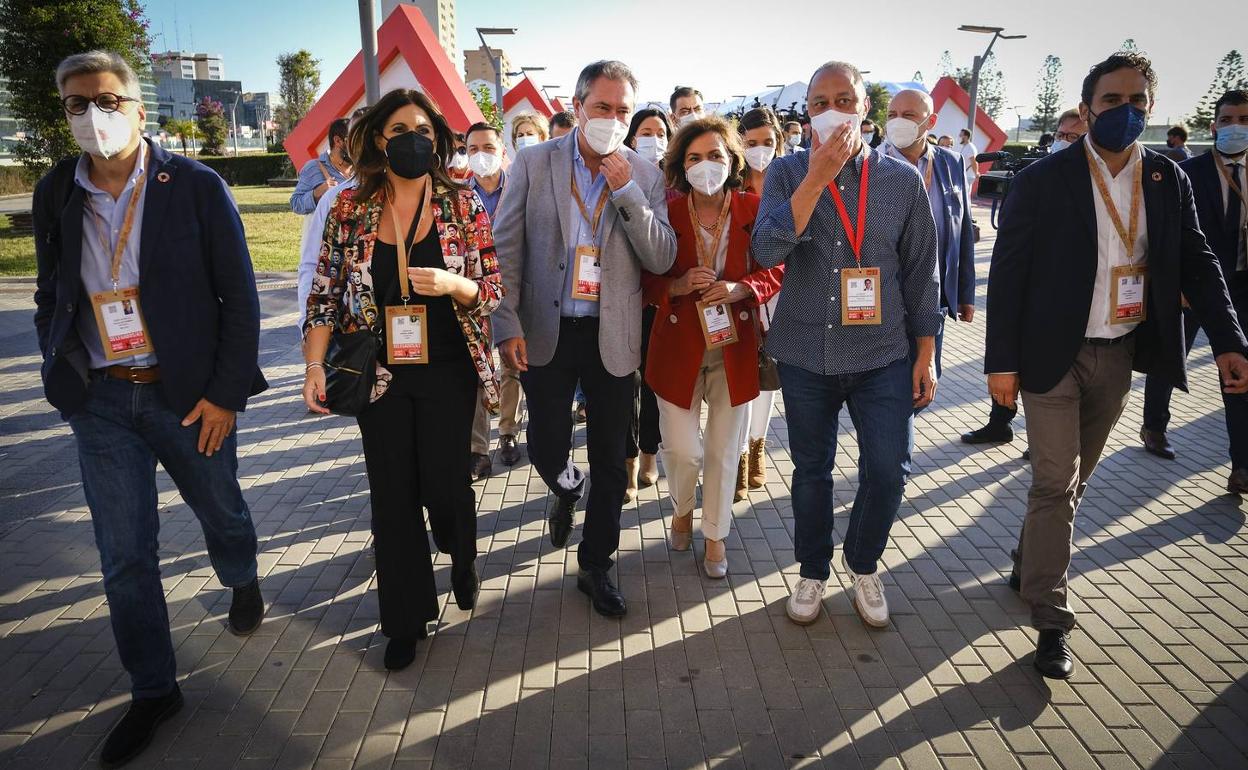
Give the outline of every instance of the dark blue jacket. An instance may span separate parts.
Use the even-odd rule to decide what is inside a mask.
[[[1227,221],[1219,172],[1215,165],[1217,151],[1211,150],[1203,154],[1185,160],[1180,165],[1191,181],[1198,220],[1211,250],[1218,257],[1232,300],[1237,308],[1248,309],[1248,277],[1237,271],[1238,224]]]
[[[940,245],[942,250],[939,265],[942,295],[951,317],[956,317],[958,305],[973,305],[975,301],[975,264],[973,227],[969,197],[962,166],[962,157],[948,148],[933,148],[936,161],[933,172],[933,183],[939,185],[946,214],[947,242]]]
[[[1050,390],[1066,375],[1083,343],[1098,263],[1096,214],[1084,138],[1072,145],[1030,165],[1014,178],[1001,218],[993,253],[988,292],[985,373],[1019,372],[1024,391],[1043,393]],[[1147,226],[1149,283],[1146,319],[1137,329],[1134,370],[1160,376],[1174,385],[1186,389],[1186,352],[1179,294],[1185,295],[1201,320],[1215,354],[1245,351],[1248,347],[1227,292],[1221,269],[1198,223],[1190,180],[1175,163],[1151,150],[1144,149],[1142,183]]]
[[[260,313],[254,275],[241,220],[225,182],[209,167],[150,144],[151,167],[146,188],[140,247],[140,293],[143,311],[160,366],[162,394],[177,414],[188,414],[201,397],[220,407],[241,412],[248,398],[268,387],[258,365]],[[41,372],[48,401],[67,418],[81,407],[87,396],[87,354],[76,328],[77,314],[94,312],[80,280],[84,190],[72,181],[78,157],[62,160],[36,185],[32,206],[38,270],[34,320],[43,361]]]

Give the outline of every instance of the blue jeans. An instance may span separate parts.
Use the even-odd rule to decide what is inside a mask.
[[[227,438],[219,451],[208,458],[197,451],[200,423],[182,428],[183,415],[175,413],[162,397],[159,384],[143,385],[92,375],[87,403],[68,420],[76,440],[86,499],[90,510],[113,631],[122,664],[131,676],[133,698],[159,697],[174,690],[176,666],[159,566],[156,465],[159,460],[202,526],[210,560],[221,583],[230,588],[246,586],[257,577],[257,540],[251,517],[237,481],[236,433]]]
[[[801,577],[828,580],[833,549],[833,473],[837,443],[838,418],[843,403],[847,405],[860,445],[859,482],[843,547],[850,567],[856,574],[873,574],[885,548],[911,466],[913,427],[911,365],[905,358],[877,370],[840,375],[819,375],[789,364],[779,364],[790,450],[793,459],[792,494],[795,527],[794,544]]]

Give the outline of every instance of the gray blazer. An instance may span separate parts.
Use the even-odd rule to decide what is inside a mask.
[[[494,243],[506,292],[502,305],[490,316],[496,344],[519,336],[526,339],[529,364],[539,366],[548,364],[554,356],[560,329],[560,305],[564,288],[568,246],[566,233],[572,231],[570,179],[578,130],[567,135],[520,150],[508,172],[508,180],[493,223]],[[602,292],[600,302],[599,349],[605,368],[615,376],[627,376],[640,367],[642,293],[641,270],[663,275],[674,263],[676,251],[675,235],[669,223],[663,177],[658,168],[624,146],[619,150],[631,164],[634,185],[618,196],[613,195],[603,214]]]

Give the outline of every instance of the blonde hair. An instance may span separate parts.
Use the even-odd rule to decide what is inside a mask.
[[[518,132],[521,128],[528,125],[532,125],[543,142],[550,138],[549,123],[546,118],[536,113],[526,112],[516,116],[513,120],[511,128],[511,141],[513,146],[515,145]]]

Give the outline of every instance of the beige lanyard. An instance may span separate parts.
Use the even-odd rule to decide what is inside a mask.
[[[419,241],[423,240],[422,231],[427,235],[426,223],[432,219],[431,202],[431,191],[433,182],[430,178],[426,183],[423,203],[413,237],[412,242],[409,246],[400,229],[398,211],[393,197],[390,202],[392,224],[394,228],[396,241],[396,261],[400,291],[403,302],[406,306],[410,298],[410,283],[407,272],[411,251]]]
[[[137,179],[127,206],[116,246],[112,249],[111,276],[113,291],[118,291],[120,280],[120,268],[123,255],[132,229],[135,212],[145,186],[147,171],[146,161],[142,172]],[[96,213],[88,198],[88,207],[91,211],[103,251],[106,255],[110,249],[109,239],[104,227],[102,217]],[[145,156],[142,160],[147,161],[145,149]]]
[[[1126,249],[1129,261],[1133,262],[1136,237],[1138,230],[1138,222],[1142,184],[1143,159],[1139,159],[1134,170],[1132,197],[1129,226],[1125,229],[1120,215],[1097,164],[1091,154],[1095,151],[1087,147],[1089,169],[1116,230]]]
[[[692,192],[687,198],[690,217],[695,229],[695,242],[699,259],[699,264],[703,267],[714,269],[717,255],[723,235],[724,225],[729,213],[731,194],[724,190],[724,201],[715,224],[710,231],[713,240],[711,246],[707,247],[699,230],[704,229],[697,214]]]
[[[609,193],[609,187],[605,185],[597,202],[592,220],[579,191],[574,172],[571,178],[571,192],[586,223],[591,225],[591,237],[596,241],[598,228]]]

